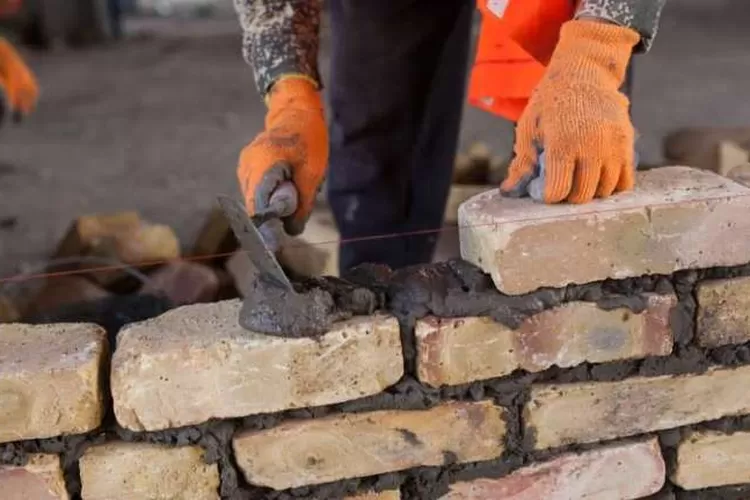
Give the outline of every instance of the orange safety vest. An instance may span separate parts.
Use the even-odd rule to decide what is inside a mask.
[[[573,17],[577,2],[573,0],[476,0],[482,16],[482,23],[474,66],[471,73],[468,94],[469,104],[515,122],[519,119],[533,90],[541,79],[557,43],[562,24]]]

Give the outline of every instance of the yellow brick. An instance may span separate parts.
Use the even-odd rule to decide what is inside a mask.
[[[393,317],[380,314],[359,317],[336,323],[328,333],[317,339],[303,338],[288,339],[246,331],[238,323],[241,301],[231,301],[185,306],[168,312],[160,317],[127,326],[119,334],[118,347],[113,357],[111,384],[115,414],[119,423],[132,430],[156,430],[195,424],[214,418],[228,418],[295,408],[338,403],[375,394],[398,381],[404,373],[398,321]]]
[[[279,489],[329,482],[347,478],[368,476],[423,466],[442,466],[448,453],[459,463],[487,460],[500,456],[504,448],[503,442],[506,428],[503,409],[489,402],[471,403],[456,402],[442,405],[426,411],[407,411],[389,410],[365,413],[339,415],[320,419],[284,423],[270,430],[246,433],[234,439],[235,456],[248,481],[254,484]]]
[[[524,419],[528,432],[532,432],[536,439],[535,448],[542,449],[576,443],[586,443],[668,429],[729,416],[750,413],[750,392],[746,390],[750,380],[750,365],[737,368],[712,369],[703,374],[674,376],[638,377],[615,382],[595,382],[554,385],[541,385],[532,387],[530,400],[526,405]]]
[[[101,327],[91,324],[64,324],[42,325],[6,324],[0,326],[0,442],[52,437],[63,434],[75,434],[87,432],[99,426],[103,415],[100,370],[107,349],[106,334]]]

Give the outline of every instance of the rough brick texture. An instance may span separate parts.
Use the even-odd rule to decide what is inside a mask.
[[[27,439],[52,437],[62,434],[75,434],[87,432],[99,426],[103,415],[100,379],[100,368],[107,349],[105,333],[99,326],[87,324],[25,325],[17,324],[0,325],[0,443]]]
[[[59,457],[55,455],[34,454],[30,456],[25,466],[0,466],[0,496],[5,500],[68,500],[69,496],[66,491]]]
[[[325,335],[317,339],[287,339],[248,332],[237,323],[241,301],[231,301],[187,306],[173,310],[157,318],[128,326],[119,333],[119,344],[112,361],[112,391],[115,414],[120,425],[133,430],[155,430],[195,424],[214,418],[236,417],[288,409],[337,403],[378,393],[400,379],[404,371],[398,321],[387,315],[359,317],[338,323]]]
[[[646,497],[660,490],[665,482],[665,466],[657,439],[642,441],[601,448],[579,454],[565,454],[547,462],[530,465],[499,479],[480,479],[452,484],[449,493],[443,496],[441,500],[566,500],[579,499],[602,500],[627,500]]]
[[[502,455],[505,431],[504,410],[489,402],[471,403],[456,402],[442,405],[426,411],[384,411],[342,415],[314,420],[286,423],[270,430],[247,433],[233,440],[238,463],[250,483],[281,489],[328,482],[350,477],[360,477],[400,470],[423,465],[442,466],[449,454],[456,463],[486,460]]]
[[[750,239],[737,236],[750,233],[750,189],[713,173],[682,167],[666,167],[639,173],[637,191],[583,205],[542,205],[527,199],[504,198],[496,190],[481,194],[464,203],[458,210],[462,256],[491,274],[498,289],[509,294],[521,294],[543,287],[558,287],[573,283],[585,283],[610,278],[622,278],[651,274],[668,274],[678,270],[706,267],[738,265],[750,261]]]
[[[370,492],[347,497],[347,500],[401,500],[401,495],[399,490],[386,490],[388,491],[376,492]]]
[[[536,449],[554,447],[574,443],[586,443],[668,429],[729,416],[750,413],[750,392],[746,389],[750,382],[750,365],[737,368],[713,369],[701,375],[638,377],[615,382],[597,382],[533,386],[531,398],[525,409],[525,420],[528,432],[533,432]]]
[[[208,465],[204,462],[202,449],[197,447],[173,447],[143,443],[133,443],[113,442],[88,448],[80,461],[80,468],[82,488],[82,497],[87,500],[109,500],[118,498],[147,499],[218,500],[219,474],[217,464]]]
[[[746,483],[750,483],[750,432],[738,432],[731,434],[725,434],[717,432],[706,431],[693,433],[680,444],[677,451],[677,467],[672,477],[673,482],[684,489],[691,490]]]
[[[698,311],[697,326],[697,337],[700,344],[707,347],[714,347],[723,345],[744,343],[750,341],[750,277],[743,277],[734,279],[716,280],[700,283],[697,288]]]
[[[542,371],[553,365],[568,367],[587,361],[596,363],[655,355],[670,355],[673,345],[673,335],[669,325],[670,311],[676,303],[676,296],[649,295],[648,308],[641,314],[634,314],[627,309],[603,310],[593,303],[573,302],[530,317],[515,331],[485,317],[449,319],[427,318],[418,322],[415,330],[418,349],[418,373],[421,382],[434,386],[459,384],[506,375],[520,368],[532,372]]]

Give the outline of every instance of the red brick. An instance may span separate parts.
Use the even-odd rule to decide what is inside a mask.
[[[627,500],[641,498],[655,493],[661,489],[665,480],[665,464],[656,438],[650,440],[614,445],[577,454],[572,453],[563,455],[547,462],[533,464],[499,479],[480,479],[452,484],[449,493],[443,496],[441,500],[567,500],[578,499],[601,500]]]
[[[0,488],[2,500],[68,500],[69,496],[66,491],[59,456],[53,455],[34,454],[30,456],[26,466],[0,466]]]
[[[618,279],[649,274],[668,274],[679,270],[743,264],[750,261],[750,239],[737,236],[750,233],[750,218],[745,215],[750,209],[750,189],[713,173],[682,167],[664,167],[638,173],[638,186],[635,191],[581,205],[566,204],[546,205],[527,200],[502,197],[496,190],[481,194],[462,204],[459,210],[459,224],[462,256],[491,275],[498,289],[509,294],[522,294],[544,287],[559,287],[574,283],[586,283],[611,278]]]
[[[629,309],[602,310],[593,303],[573,302],[535,315],[526,320],[516,331],[485,317],[442,319],[431,317],[418,321],[416,328],[418,355],[418,373],[421,381],[432,386],[453,385],[507,375],[520,368],[533,372],[542,371],[552,366],[571,367],[587,361],[596,363],[653,356],[670,355],[673,345],[673,336],[669,323],[670,312],[677,300],[674,295],[649,295],[647,308],[642,314],[634,314]]]

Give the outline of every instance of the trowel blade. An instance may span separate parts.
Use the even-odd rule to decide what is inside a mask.
[[[293,292],[293,286],[279,264],[273,252],[268,249],[255,223],[247,213],[244,206],[236,200],[227,196],[219,196],[218,201],[233,231],[243,250],[248,254],[251,261],[260,275],[287,290]]]

